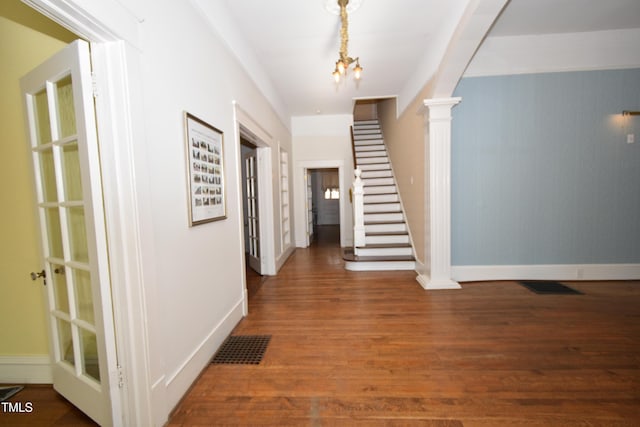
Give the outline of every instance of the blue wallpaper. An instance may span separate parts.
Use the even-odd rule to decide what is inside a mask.
[[[621,110],[640,110],[640,69],[594,71],[465,78],[459,84],[454,95],[462,97],[461,103],[453,109],[452,140],[452,265],[500,265],[640,263],[640,116],[622,118]],[[635,134],[636,143],[627,144],[628,133]]]

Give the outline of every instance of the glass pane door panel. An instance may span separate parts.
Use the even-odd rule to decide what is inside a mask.
[[[48,97],[45,89],[44,89],[34,95],[33,99],[34,105],[34,112],[36,136],[38,145],[49,143],[52,141],[48,103]]]
[[[39,153],[41,177],[43,194],[43,202],[57,202],[58,200],[56,183],[54,159],[52,148],[49,148]]]
[[[59,122],[58,126],[60,138],[64,138],[76,134],[76,126],[75,111],[73,99],[72,80],[71,75],[70,75],[58,81],[56,85],[56,104]]]
[[[87,330],[81,329],[80,333],[83,362],[82,367],[83,373],[99,382],[100,378],[98,359],[98,354],[96,336],[95,334]]]
[[[95,324],[93,300],[92,297],[91,282],[90,273],[87,271],[77,269],[73,269],[73,276],[74,280],[77,318],[84,320],[93,325]]]
[[[63,168],[64,176],[65,198],[66,201],[82,201],[82,189],[81,180],[80,165],[77,142],[75,142],[70,144],[63,146],[62,151]]]
[[[65,361],[75,367],[73,345],[71,328],[71,324],[64,320],[57,318],[57,324],[58,340],[60,355],[59,353],[60,360]]]
[[[88,263],[88,253],[84,211],[84,207],[72,207],[67,209],[69,236],[71,259],[78,262]]]
[[[47,231],[47,235],[49,246],[49,256],[57,258],[64,259],[61,227],[60,224],[60,216],[58,208],[45,208],[45,212]]]
[[[55,303],[55,309],[63,312],[69,315],[69,301],[68,296],[67,283],[66,278],[64,272],[64,267],[60,265],[52,264],[51,267],[53,277],[51,279],[54,293]]]

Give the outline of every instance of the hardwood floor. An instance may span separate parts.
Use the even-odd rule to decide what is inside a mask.
[[[298,249],[276,277],[268,277],[250,294],[250,314],[235,328],[234,335],[268,334],[273,336],[261,365],[209,365],[173,414],[168,426],[419,426],[448,427],[553,426],[640,426],[640,281],[614,282],[564,282],[585,295],[536,295],[514,282],[463,283],[463,290],[425,292],[410,272],[351,272],[344,270],[335,230],[319,230],[315,243],[308,249]],[[0,414],[0,425],[92,425],[52,390],[26,395],[29,387],[10,400],[34,402],[34,414]]]
[[[14,412],[10,412],[3,407],[0,407],[0,426],[94,426],[98,425],[87,416],[54,391],[51,385],[25,385],[23,390],[18,393],[8,400],[13,405],[20,404],[20,407]],[[28,403],[31,403],[31,411],[28,410]]]
[[[261,365],[210,365],[173,414],[169,426],[226,425],[395,426],[640,426],[640,282],[583,282],[567,283],[585,295],[536,295],[514,282],[465,283],[462,290],[426,292],[418,285],[413,272],[345,272],[337,243],[327,244],[321,235],[310,249],[297,250],[278,275],[267,279],[250,301],[250,314],[237,327],[233,334],[269,334],[273,336]]]

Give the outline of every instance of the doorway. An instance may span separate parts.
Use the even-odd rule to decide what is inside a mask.
[[[296,183],[295,222],[297,247],[308,247],[311,242],[309,238],[314,231],[314,197],[321,197],[327,192],[322,190],[322,180],[319,172],[330,171],[333,180],[337,171],[338,191],[333,193],[336,198],[333,202],[338,211],[336,220],[334,211],[330,209],[326,215],[323,211],[322,222],[334,223],[330,226],[336,227],[339,240],[340,247],[348,247],[352,245],[351,230],[352,224],[352,217],[349,199],[349,187],[345,177],[351,175],[350,168],[345,167],[343,160],[307,160],[296,163],[294,182]],[[314,184],[318,187],[314,196]],[[335,187],[335,180],[330,187]],[[316,206],[319,201],[316,199]],[[318,221],[317,215],[315,221]]]
[[[135,169],[132,148],[144,133],[142,121],[132,119],[140,109],[141,99],[132,95],[131,88],[136,86],[141,71],[135,67],[137,57],[135,17],[123,9],[113,11],[109,22],[92,14],[87,5],[57,0],[30,0],[23,2],[11,0],[3,3],[2,12],[13,9],[15,3],[31,12],[26,22],[27,13],[16,15],[16,22],[39,33],[50,19],[58,24],[62,23],[72,32],[90,43],[91,66],[95,71],[94,79],[89,75],[92,94],[100,94],[90,101],[95,107],[95,119],[100,125],[97,130],[99,140],[109,142],[102,145],[99,154],[91,153],[92,162],[99,158],[101,168],[94,164],[88,169],[101,172],[103,215],[97,215],[108,224],[101,231],[112,244],[106,257],[101,252],[100,259],[108,258],[108,275],[111,286],[110,290],[101,287],[105,298],[113,298],[114,302],[110,311],[117,334],[118,364],[109,363],[103,383],[109,382],[112,399],[109,409],[114,425],[152,425],[152,418],[149,358],[139,356],[146,353],[148,339],[145,300],[141,259],[142,248],[140,239],[142,222],[138,221],[138,200],[148,197],[137,190],[135,176],[129,172]],[[77,312],[67,319],[60,317],[66,335],[58,344],[62,349],[68,342],[70,322],[73,351],[61,351],[70,366],[72,360],[79,380],[95,386],[97,382],[90,375],[100,376],[92,366],[95,357],[88,350],[93,349],[93,324],[81,318],[90,311],[76,299],[68,308]],[[73,255],[81,253],[63,250],[64,259],[40,260],[25,268],[19,280],[6,281],[14,288],[9,295],[15,296],[16,285],[32,270],[38,275],[37,266],[46,261],[47,287],[28,283],[34,289],[49,289],[57,276],[59,284],[75,273],[76,280],[69,280],[66,286],[79,286],[84,265],[66,259],[65,251]],[[29,358],[17,362],[32,374],[18,377],[20,382],[53,383],[49,356],[37,356],[35,370]],[[54,164],[76,167],[75,151],[69,139],[57,141]],[[21,48],[26,60],[46,45],[29,36],[13,38],[12,48],[23,43],[35,43],[33,47]],[[67,210],[66,227],[70,225],[69,218],[80,212],[78,200],[63,199],[57,207],[60,212]],[[19,221],[37,228],[35,219],[25,216]],[[52,264],[61,260],[66,262],[64,276],[58,263],[51,271]],[[57,83],[48,86],[62,90],[66,82],[54,79]],[[25,311],[15,318],[38,320]],[[16,53],[9,62],[14,66],[23,55]],[[30,64],[20,75],[37,66],[43,58]],[[20,126],[20,138],[10,138],[19,142],[26,134],[24,126]],[[18,99],[11,109],[23,112]],[[55,212],[54,206],[47,205],[38,208]],[[38,336],[26,333],[27,343]],[[73,232],[83,229],[79,226],[66,229]],[[33,211],[34,197],[27,197]],[[56,176],[56,185],[67,178],[62,173],[62,181]],[[31,184],[32,179],[21,179],[21,183]],[[79,399],[93,399],[87,393]],[[21,144],[21,153],[26,153],[25,144]],[[48,150],[41,158],[49,159]],[[34,308],[45,308],[34,302]],[[29,325],[31,320],[17,323]],[[22,309],[26,304],[15,304]],[[10,225],[16,221],[3,221]],[[95,238],[87,233],[88,240]],[[44,353],[36,348],[37,355]],[[85,219],[91,214],[87,209]],[[33,241],[40,239],[31,235]],[[46,34],[57,39],[55,34]],[[82,239],[73,239],[74,244]],[[12,14],[8,21],[14,21]],[[30,350],[20,354],[30,354]]]
[[[309,224],[310,244],[322,240],[322,244],[340,244],[340,198],[339,168],[322,168],[320,169],[308,169],[307,190],[308,218]]]
[[[241,164],[242,209],[243,217],[245,264],[245,273],[248,297],[255,294],[263,282],[262,254],[262,246],[260,216],[260,200],[258,166],[258,151],[256,146],[241,134],[240,138]]]
[[[102,426],[120,422],[112,409],[118,407],[119,393],[112,383],[117,367],[116,341],[112,304],[107,241],[98,150],[98,143],[92,92],[89,43],[78,39],[25,75],[20,80],[25,106],[36,187],[37,208],[42,238],[41,249],[43,264],[30,277],[49,285],[46,289],[48,304],[53,382],[54,389]]]

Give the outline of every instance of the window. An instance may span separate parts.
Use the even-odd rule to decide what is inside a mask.
[[[339,186],[339,181],[338,172],[334,170],[323,170],[322,173],[322,189],[324,196],[324,200],[339,200],[340,195]]]
[[[324,192],[324,199],[327,200],[338,200],[340,195],[339,188],[327,188]]]

